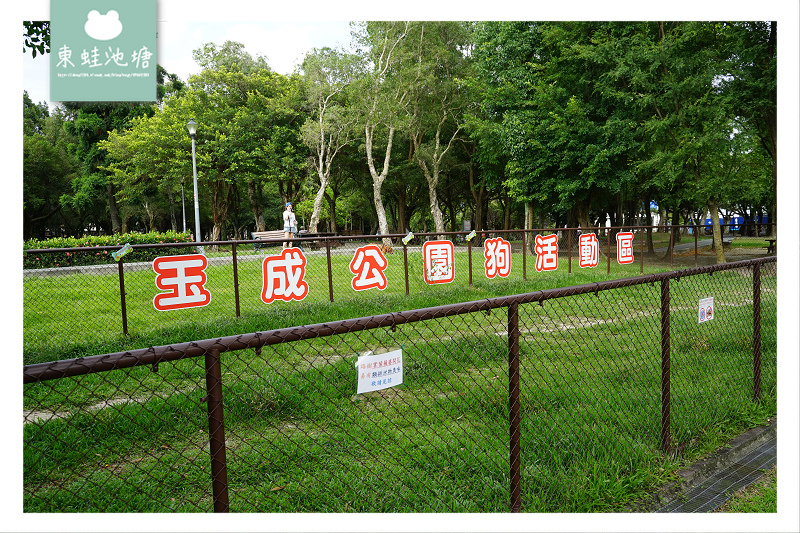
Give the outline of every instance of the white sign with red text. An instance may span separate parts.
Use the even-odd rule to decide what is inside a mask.
[[[373,244],[369,244],[358,248],[355,253],[349,265],[350,271],[354,276],[351,281],[351,285],[354,290],[359,291],[375,288],[382,290],[386,288],[388,283],[384,272],[388,265],[388,261],[379,247]]]
[[[454,280],[454,244],[450,241],[428,241],[423,244],[424,276],[425,282],[429,284],[449,283]]]
[[[484,244],[484,252],[485,262],[484,264],[486,277],[491,279],[497,276],[504,277],[508,277],[511,267],[511,247],[509,242],[499,237],[495,239],[487,239]]]
[[[308,295],[309,289],[308,283],[304,280],[306,263],[306,257],[300,248],[284,248],[280,254],[266,257],[263,262],[262,267],[263,280],[261,298],[263,302],[269,304],[276,300],[290,301],[294,300],[298,301],[302,300]]]
[[[164,311],[206,306],[210,302],[211,296],[205,285],[207,278],[205,270],[207,266],[207,258],[201,254],[170,256],[158,257],[153,262],[153,269],[157,274],[155,282],[158,289],[171,291],[157,294],[153,300],[154,307],[160,311]]]
[[[368,353],[359,357],[355,365],[357,372],[357,394],[389,388],[403,383],[403,362],[402,349],[380,354]]]

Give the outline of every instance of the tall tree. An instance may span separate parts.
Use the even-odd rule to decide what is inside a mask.
[[[734,110],[758,136],[764,149],[771,159],[772,185],[773,195],[768,203],[772,225],[773,236],[777,236],[777,135],[777,21],[767,21],[727,23],[724,29],[729,35],[728,54],[725,59],[727,68],[720,82],[725,94],[729,97]]]
[[[719,222],[719,206],[723,200],[720,167],[720,159],[731,158],[731,111],[718,86],[724,55],[729,44],[720,31],[722,24],[698,22],[659,22],[646,25],[630,40],[620,61],[625,66],[616,73],[626,79],[626,92],[619,94],[652,115],[641,125],[647,137],[647,148],[640,157],[639,168],[656,178],[662,191],[667,195],[674,190],[680,190],[680,200],[689,205],[701,205],[710,212],[713,226],[714,243],[718,262],[725,262]],[[678,213],[680,209],[676,198],[673,202],[673,212]]]
[[[265,205],[277,208],[277,203],[264,198],[263,192],[268,186],[286,199],[293,199],[304,179],[306,154],[299,140],[300,110],[301,104],[299,78],[283,76],[264,68],[245,73],[236,63],[218,55],[217,59],[228,65],[205,69],[189,80],[189,88],[178,95],[169,97],[153,117],[139,120],[127,131],[114,133],[103,146],[112,157],[114,163],[107,167],[114,172],[127,198],[134,194],[139,202],[160,196],[173,197],[187,178],[192,178],[190,143],[184,124],[192,117],[199,125],[196,137],[198,179],[204,211],[210,207],[211,240],[220,240],[229,226],[237,235],[243,226],[239,218],[242,197],[246,196],[257,230],[265,229]]]
[[[438,234],[445,231],[442,212],[437,194],[437,189],[445,161],[461,131],[461,114],[466,106],[465,91],[462,80],[469,75],[467,67],[468,59],[465,53],[469,44],[468,26],[459,22],[421,22],[409,41],[412,68],[415,72],[410,105],[412,120],[408,130],[414,158],[421,169],[428,185],[429,207],[435,230]]]
[[[313,165],[319,182],[319,186],[314,198],[313,209],[309,224],[309,231],[313,233],[317,232],[323,200],[330,182],[334,161],[341,150],[357,137],[356,123],[359,117],[347,104],[347,91],[363,72],[362,62],[359,56],[328,48],[313,50],[306,56],[302,66],[304,95],[309,101],[312,115],[307,118],[301,129],[302,139],[311,152]]]
[[[379,234],[389,235],[389,227],[381,193],[382,187],[389,173],[393,145],[395,133],[407,124],[406,108],[409,102],[413,73],[408,68],[407,37],[419,24],[411,22],[369,22],[361,25],[356,35],[360,44],[365,47],[366,59],[373,68],[360,82],[356,93],[361,97],[357,103],[364,135],[367,163],[373,185],[373,200],[378,220]],[[379,172],[374,157],[378,139],[383,143],[383,163]],[[384,244],[389,244],[389,239],[384,239]]]
[[[594,45],[592,38],[593,24],[572,23],[489,22],[478,26],[474,55],[481,83],[481,114],[475,118],[483,137],[499,145],[495,152],[508,154],[504,169],[504,184],[512,198],[531,204],[555,217],[565,214],[569,225],[590,225],[590,209],[607,210],[608,198],[619,193],[626,181],[632,179],[627,163],[635,146],[630,118],[612,106],[604,93],[595,90],[595,80],[602,69],[587,53]]]

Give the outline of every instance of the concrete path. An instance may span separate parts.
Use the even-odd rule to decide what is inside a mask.
[[[777,464],[777,419],[773,419],[770,424],[749,430],[731,441],[727,445],[708,457],[679,472],[684,481],[677,494],[655,512],[662,513],[697,513],[712,512],[733,496],[738,490],[749,485],[761,477],[770,469]]]

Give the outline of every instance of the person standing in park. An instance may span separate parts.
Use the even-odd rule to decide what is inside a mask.
[[[283,213],[284,228],[283,229],[286,239],[293,237],[297,230],[296,225],[296,219],[291,202],[287,202],[285,211]],[[283,242],[283,248],[292,247],[292,242]]]

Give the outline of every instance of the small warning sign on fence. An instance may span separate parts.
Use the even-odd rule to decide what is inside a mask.
[[[358,357],[356,368],[358,377],[357,384],[357,394],[389,388],[403,383],[403,369],[402,350],[397,350],[386,353],[378,354],[367,353]]]
[[[714,300],[713,296],[708,298],[704,298],[699,300],[698,317],[698,323],[701,323],[712,320],[714,316]]]

